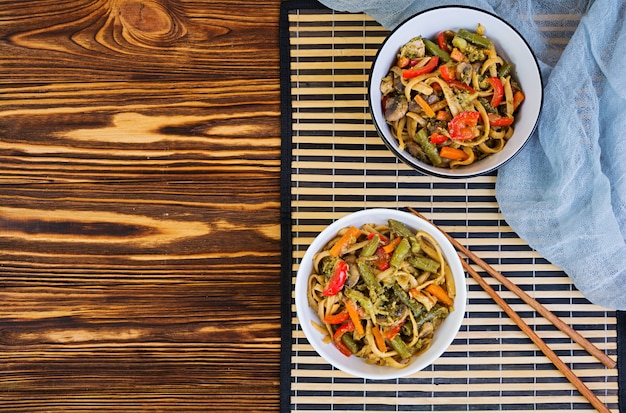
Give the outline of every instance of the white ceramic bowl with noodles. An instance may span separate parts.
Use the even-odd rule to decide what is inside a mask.
[[[368,88],[371,117],[380,136],[389,149],[402,161],[422,173],[445,178],[465,178],[484,174],[494,171],[515,156],[525,145],[535,129],[540,113],[543,97],[543,91],[541,75],[536,57],[523,37],[509,24],[497,16],[472,7],[456,6],[444,6],[424,11],[409,18],[391,32],[379,49],[371,68]],[[514,65],[513,76],[518,82],[526,96],[515,115],[514,133],[502,151],[491,155],[470,165],[452,168],[436,167],[421,161],[400,148],[385,120],[382,105],[381,81],[395,62],[397,53],[403,45],[416,36],[433,39],[442,31],[464,29],[475,31],[479,23],[485,27],[485,34],[494,44],[499,55]]]
[[[465,274],[458,255],[451,243],[430,223],[410,213],[388,209],[369,209],[355,212],[337,220],[323,230],[313,241],[300,262],[295,285],[295,300],[298,320],[306,338],[319,355],[336,368],[351,375],[368,379],[392,379],[411,375],[430,365],[443,354],[453,341],[463,321],[466,305],[466,287]],[[342,228],[353,225],[359,228],[368,223],[386,224],[390,218],[403,223],[413,231],[423,230],[429,233],[441,247],[442,252],[452,271],[457,292],[454,302],[454,309],[435,332],[431,346],[427,351],[415,357],[407,367],[399,369],[392,367],[368,364],[361,358],[354,355],[346,357],[331,343],[323,342],[323,334],[312,325],[312,321],[320,323],[317,313],[307,304],[307,288],[308,280],[313,270],[313,258]]]

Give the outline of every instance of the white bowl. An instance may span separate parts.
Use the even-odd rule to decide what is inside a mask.
[[[444,235],[431,224],[412,214],[392,209],[369,209],[356,212],[339,219],[323,230],[314,240],[307,250],[300,263],[295,284],[295,300],[298,319],[302,329],[313,348],[327,361],[335,367],[354,376],[370,379],[390,379],[407,376],[419,371],[433,363],[449,347],[456,335],[463,321],[466,304],[466,287],[465,274],[456,251]],[[431,347],[424,353],[414,358],[409,366],[399,369],[391,367],[368,364],[361,358],[356,356],[347,357],[339,352],[333,344],[323,342],[323,335],[311,325],[311,320],[321,323],[316,313],[307,303],[307,282],[313,270],[313,257],[319,251],[334,237],[341,228],[353,225],[360,228],[365,223],[386,224],[389,219],[394,219],[403,223],[415,231],[422,229],[432,235],[439,245],[452,271],[457,291],[454,303],[454,309],[435,332]]]
[[[519,152],[531,136],[537,124],[543,100],[543,91],[541,74],[536,57],[523,37],[509,24],[497,16],[476,8],[461,6],[445,6],[427,10],[411,17],[395,28],[381,46],[371,67],[368,89],[370,110],[373,121],[382,139],[389,149],[400,159],[420,172],[435,176],[451,178],[464,178],[489,173],[500,167]],[[401,47],[412,38],[418,36],[431,39],[436,39],[437,34],[444,30],[457,30],[461,27],[474,32],[479,23],[485,27],[485,34],[494,44],[498,53],[514,66],[513,76],[517,80],[525,94],[525,99],[517,111],[513,135],[502,150],[470,165],[457,167],[453,169],[432,166],[419,160],[400,148],[384,118],[381,101],[380,83],[396,60],[396,55]]]

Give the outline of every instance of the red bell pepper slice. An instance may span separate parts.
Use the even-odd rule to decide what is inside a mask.
[[[395,324],[384,329],[382,333],[383,336],[390,341],[399,333],[402,327],[406,321],[406,319],[402,321]]]
[[[461,140],[469,140],[474,138],[474,131],[480,117],[480,112],[469,111],[467,112],[463,112],[455,116],[448,124],[448,130],[452,139]]]
[[[495,77],[486,78],[487,80],[493,88],[493,95],[490,103],[492,107],[496,108],[502,101],[504,94],[504,89],[502,83],[499,78]]]
[[[340,259],[335,266],[333,274],[329,280],[327,287],[321,292],[325,296],[333,296],[343,289],[347,276],[348,270],[348,266],[346,262]]]
[[[511,125],[514,121],[514,117],[505,117],[497,115],[492,113],[488,113],[488,117],[490,125],[498,127],[499,126],[507,126]]]
[[[437,39],[438,41],[438,46],[443,50],[447,52],[450,52],[450,49],[445,39],[445,37],[444,32],[440,32],[438,35]]]
[[[348,310],[345,309],[340,312],[335,314],[328,315],[324,317],[323,321],[329,324],[339,324],[347,320],[350,316]]]
[[[333,342],[337,349],[343,354],[348,357],[352,355],[352,353],[349,349],[343,342],[341,338],[344,334],[355,330],[354,322],[348,321],[341,325],[335,332],[333,336]]]
[[[432,72],[436,68],[438,64],[439,58],[438,56],[432,56],[429,60],[424,66],[417,68],[406,69],[402,71],[402,76],[406,79],[413,78],[420,75]]]
[[[374,262],[377,268],[382,271],[388,269],[390,266],[390,262],[389,264],[390,257],[389,255],[382,246],[376,250],[375,254],[377,258]]]
[[[389,242],[388,238],[381,234],[376,232],[372,232],[368,234],[367,238],[370,240],[376,235],[378,235],[381,242],[385,243]]]
[[[434,144],[441,144],[445,142],[448,138],[446,135],[438,133],[434,132],[436,133],[432,133],[429,138],[430,142]]]
[[[439,68],[441,75],[442,78],[446,81],[455,80],[455,72],[445,65],[441,65]]]

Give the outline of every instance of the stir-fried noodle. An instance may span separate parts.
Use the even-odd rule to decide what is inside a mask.
[[[405,150],[418,159],[434,166],[450,168],[470,164],[503,149],[507,141],[512,135],[516,112],[524,97],[520,87],[512,77],[513,66],[498,54],[492,41],[484,36],[484,28],[480,24],[475,33],[461,28],[457,32],[450,30],[442,31],[437,38],[432,40],[420,37],[413,38],[399,50],[395,64],[381,82],[382,102],[384,115],[401,150]]]
[[[355,355],[363,358],[369,363],[391,366],[399,368],[406,367],[414,357],[429,348],[437,328],[453,309],[453,303],[456,292],[453,276],[437,242],[426,232],[421,230],[415,233],[399,221],[389,220],[387,225],[366,224],[360,228],[346,227],[314,257],[313,274],[309,277],[308,298],[309,305],[317,312],[320,322],[312,324],[325,336],[325,341],[333,344],[346,356]]]

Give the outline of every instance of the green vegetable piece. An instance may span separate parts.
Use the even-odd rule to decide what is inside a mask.
[[[341,336],[341,338],[342,342],[346,345],[351,352],[351,353],[356,354],[359,350],[358,345],[350,334],[346,333]]]
[[[339,258],[333,257],[332,256],[328,256],[323,258],[319,264],[319,273],[324,275],[328,278],[331,278],[334,273],[335,268],[336,264],[339,260]]]
[[[380,243],[380,236],[376,233],[371,239],[361,250],[360,257],[369,257],[374,255]]]
[[[405,342],[401,339],[400,335],[398,333],[391,341],[390,339],[390,343],[392,347],[403,359],[407,359],[411,357],[411,353],[408,347]]]
[[[374,306],[370,299],[360,292],[356,290],[349,288],[344,288],[344,294],[345,296],[354,300],[365,310],[372,320],[376,320],[376,315],[374,310]]]
[[[476,45],[487,49],[492,46],[492,42],[485,37],[481,36],[475,33],[462,28],[458,30],[457,35],[463,39],[471,43]]]
[[[392,287],[394,293],[398,299],[410,309],[416,318],[421,317],[423,312],[425,311],[425,307],[420,303],[409,296],[406,291],[404,291],[400,285],[395,282]]]
[[[437,56],[442,60],[445,62],[449,62],[451,59],[450,55],[445,51],[440,48],[437,44],[432,41],[428,39],[423,39],[424,44],[426,48],[433,56]]]
[[[373,290],[378,294],[382,291],[382,287],[372,270],[369,266],[366,261],[362,260],[357,260],[357,267],[361,278],[367,286],[369,288]]]
[[[415,135],[414,140],[419,144],[430,161],[434,166],[438,166],[442,164],[443,161],[439,155],[437,147],[428,139],[428,136],[425,128],[421,128]]]
[[[393,254],[390,261],[390,265],[397,268],[401,266],[402,262],[409,253],[411,248],[410,243],[407,238],[402,238],[401,240],[394,250]]]
[[[421,243],[416,237],[412,236],[413,237],[409,237],[409,241],[411,245],[411,252],[414,254],[418,254],[421,250]]]
[[[404,224],[401,222],[393,219],[389,219],[388,222],[390,228],[392,232],[401,237],[414,237],[415,234]]]
[[[449,312],[448,307],[438,305],[434,307],[428,312],[426,312],[421,316],[416,318],[416,323],[418,328],[420,328],[427,322],[432,322],[438,319],[444,319],[448,316]]]
[[[463,51],[466,49],[468,44],[467,41],[458,36],[454,36],[454,37],[451,42],[452,44],[460,50]]]
[[[426,272],[436,273],[439,269],[440,263],[436,261],[426,257],[420,257],[422,256],[416,257],[412,256],[406,260],[414,267]]]
[[[501,77],[505,77],[511,74],[512,70],[513,70],[513,66],[511,63],[507,62],[505,62],[500,68],[498,72],[498,76]]]

